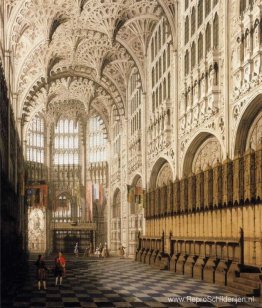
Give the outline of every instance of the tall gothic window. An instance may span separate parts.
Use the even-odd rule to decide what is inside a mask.
[[[43,118],[39,115],[37,114],[32,120],[29,127],[27,137],[27,160],[33,162],[44,163],[44,122]]]
[[[151,46],[151,59],[155,58],[154,57],[154,42],[152,39]]]
[[[211,48],[211,28],[209,22],[206,29],[206,53],[208,53]]]
[[[203,0],[199,0],[198,7],[198,27],[202,24],[203,20]]]
[[[189,40],[189,19],[187,15],[185,25],[185,43],[186,45]]]
[[[187,9],[189,4],[189,0],[185,0],[185,11]]]
[[[203,37],[202,33],[200,33],[198,41],[198,64],[203,58]]]
[[[195,32],[196,21],[196,17],[195,8],[193,8],[191,16],[191,35],[192,37]]]
[[[192,69],[195,67],[196,53],[196,49],[194,41],[191,48],[191,67]]]
[[[89,145],[87,149],[88,153],[87,154],[91,163],[94,162],[99,162],[106,161],[107,159],[107,139],[106,132],[103,121],[99,116],[94,116],[89,119]]]
[[[141,130],[141,89],[139,86],[139,76],[137,73],[133,73],[130,79],[129,87],[130,99],[130,105],[129,116],[131,128],[131,135],[134,135],[136,132]],[[153,104],[152,108],[154,109],[155,94],[153,92]]]
[[[246,0],[240,0],[240,14],[243,14],[244,10],[245,12],[246,6]]]
[[[185,75],[188,75],[189,71],[189,53],[187,49],[185,56]]]
[[[213,7],[214,7],[218,4],[218,0],[213,0]]]
[[[79,164],[79,125],[72,120],[66,119],[60,119],[57,124],[55,128],[54,137],[54,165],[74,165]]]
[[[218,16],[216,13],[213,23],[213,46],[214,48],[218,48],[219,44],[219,21]]]
[[[171,69],[171,35],[169,34],[167,21],[163,17],[153,35],[150,41],[155,41],[155,38],[162,34],[165,27],[167,35],[164,45],[163,43],[158,53],[154,55],[154,59],[152,59],[151,64],[151,72],[155,70],[155,74],[151,73],[152,79],[151,83],[152,85],[151,97],[152,99],[152,113],[160,106],[164,103],[164,100],[168,98],[168,93],[170,93],[169,86],[170,88],[170,83],[168,83],[168,75]],[[134,127],[130,130],[134,133],[139,128],[139,124],[141,121],[134,120]],[[155,78],[152,77],[155,76]],[[166,95],[163,94],[166,93]]]
[[[205,0],[205,16],[208,16],[209,12],[210,14],[211,6],[211,0]]]

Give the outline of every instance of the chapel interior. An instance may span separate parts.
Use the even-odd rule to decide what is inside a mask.
[[[77,242],[80,254],[89,247],[93,253],[100,244],[107,246],[111,257],[118,256],[120,247],[125,247],[125,257],[152,268],[226,287],[235,294],[260,296],[262,273],[262,4],[260,0],[0,0],[0,120],[1,275],[2,292],[6,292],[15,279],[15,274],[28,266],[28,257],[40,254],[48,256],[60,251],[71,255]]]

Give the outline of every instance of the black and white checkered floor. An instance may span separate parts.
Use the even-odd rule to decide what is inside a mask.
[[[2,303],[2,307],[54,307],[52,308],[64,307],[175,307],[246,307],[250,305],[246,303],[230,304],[219,300],[219,297],[224,300],[226,296],[235,296],[216,285],[209,284],[166,271],[161,271],[140,263],[127,259],[112,258],[106,259],[76,259],[72,257],[68,259],[66,276],[61,287],[56,287],[54,283],[54,278],[50,270],[47,285],[47,290],[38,291],[35,279],[35,268],[33,260],[30,263],[30,268],[29,277],[24,277],[24,286],[20,288],[19,292],[13,296],[10,302]],[[217,295],[217,299],[213,303],[209,302],[195,304],[192,297],[207,298],[214,299]],[[262,307],[262,304],[254,303],[250,306],[257,307]],[[52,268],[52,261],[47,261],[48,268]],[[177,302],[180,300],[185,302]]]

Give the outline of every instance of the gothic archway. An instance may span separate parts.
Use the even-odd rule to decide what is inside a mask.
[[[203,132],[196,136],[196,137],[189,146],[184,159],[183,166],[183,176],[188,176],[190,173],[195,172],[200,169],[203,170],[209,165],[213,167],[217,160],[222,162],[223,156],[222,148],[219,140],[215,136],[210,133]]]
[[[161,187],[168,184],[168,183],[173,181],[173,172],[171,167],[169,163],[166,159],[162,158],[159,158],[157,162],[155,164],[152,170],[150,180],[150,188],[153,189],[157,187]]]
[[[262,102],[262,94],[260,94],[251,102],[247,108],[242,116],[238,126],[236,134],[235,143],[234,153],[235,155],[239,154],[243,154],[248,147],[251,140],[250,138],[253,125],[255,125],[256,121],[262,121],[258,119],[261,118]],[[254,139],[252,142],[254,143]]]

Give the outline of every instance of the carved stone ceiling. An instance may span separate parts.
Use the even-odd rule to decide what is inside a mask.
[[[19,116],[27,120],[36,109],[47,109],[60,104],[63,108],[54,108],[60,112],[70,109],[75,104],[80,104],[78,111],[83,109],[88,113],[91,105],[99,112],[107,112],[104,116],[108,122],[112,106],[116,107],[119,116],[124,115],[126,107],[126,92],[127,82],[132,69],[136,68],[142,81],[144,79],[147,48],[153,29],[163,14],[174,14],[170,0],[41,0],[6,0],[6,9],[9,19],[7,25],[8,37],[10,38],[9,47],[14,53],[14,65],[13,70],[15,78],[14,90],[18,95]],[[65,108],[66,103],[69,107]]]

